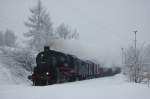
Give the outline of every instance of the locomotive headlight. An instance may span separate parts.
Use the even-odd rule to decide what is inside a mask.
[[[68,64],[66,63],[63,65],[66,67],[68,67]]]
[[[46,75],[49,75],[49,72],[46,72]]]
[[[69,71],[72,73],[74,73],[74,70]]]

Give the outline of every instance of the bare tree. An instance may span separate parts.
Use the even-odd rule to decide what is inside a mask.
[[[79,33],[78,35],[77,30],[71,30],[71,28],[67,25],[63,23],[59,25],[56,29],[56,34],[60,37],[58,38],[69,39],[77,39],[79,37]]]
[[[150,45],[147,45],[149,46],[145,47],[143,55],[143,71],[144,71],[143,75],[143,79],[149,84],[150,84]]]
[[[125,60],[125,64],[124,71],[126,75],[129,79],[129,80],[134,82],[139,83],[143,80],[143,75],[144,71],[143,70],[144,62],[144,58],[142,50],[138,48],[135,50],[135,48],[131,47],[130,46],[127,50]]]
[[[36,6],[30,9],[31,15],[28,19],[28,22],[25,22],[25,24],[29,29],[29,30],[26,34],[25,32],[25,36],[32,38],[29,41],[29,43],[30,47],[38,51],[42,50],[43,48],[43,46],[48,45],[46,46],[51,46],[53,42],[52,42],[54,38],[52,23],[48,13],[46,11],[43,6],[41,1],[39,0]]]
[[[15,34],[12,30],[8,29],[5,31],[3,38],[5,47],[6,46],[13,47],[17,46],[16,45],[16,40],[17,38]]]
[[[4,36],[3,31],[0,31],[0,46],[3,46],[4,44]]]

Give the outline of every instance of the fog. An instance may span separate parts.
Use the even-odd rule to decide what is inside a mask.
[[[121,64],[121,47],[125,48],[133,44],[134,38],[133,30],[137,30],[137,38],[138,46],[144,43],[149,45],[150,27],[149,29],[150,23],[150,15],[149,11],[150,7],[150,0],[41,0],[43,4],[47,10],[50,14],[54,27],[56,27],[63,22],[69,25],[73,28],[76,28],[80,35],[79,40],[73,42],[68,44],[68,49],[70,46],[70,53],[76,54],[78,56],[99,61],[103,61],[107,64],[114,63]],[[23,36],[21,35],[27,31],[27,29],[24,25],[24,23],[30,15],[29,8],[37,4],[37,0],[0,0],[0,30],[5,30],[7,27],[15,31],[19,38],[20,43],[22,43]]]

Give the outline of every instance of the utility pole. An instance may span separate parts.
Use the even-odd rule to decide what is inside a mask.
[[[137,40],[136,39],[136,35],[137,31],[133,31],[135,35],[135,57],[136,55],[136,44]]]
[[[136,43],[137,43],[136,36],[137,31],[133,31],[135,35],[135,43],[134,41],[135,49],[135,61],[134,59],[135,63],[134,66],[135,72],[135,76],[134,81],[137,82],[137,56]]]
[[[136,59],[137,55],[136,56],[137,52],[136,54],[137,51],[136,48],[137,38],[136,40],[136,35],[137,31],[133,31],[135,35],[134,45],[135,47],[135,63],[136,65],[136,61],[137,57]]]
[[[122,65],[124,65],[124,54],[123,56],[124,52],[124,50],[123,52],[124,48],[121,48],[122,52]]]
[[[126,59],[127,61],[126,57],[127,59],[126,54],[126,48],[123,49],[124,53],[124,64],[126,64]]]

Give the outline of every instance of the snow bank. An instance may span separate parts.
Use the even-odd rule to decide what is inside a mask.
[[[4,86],[0,86],[0,98],[3,99],[150,99],[150,88],[146,85],[141,84],[127,83],[122,75],[117,75],[113,77],[97,78],[99,79],[97,79],[81,81],[71,83],[59,84],[51,85],[49,86],[39,87],[23,85]]]
[[[12,68],[6,68],[8,67],[2,64],[0,64],[0,85],[12,85],[21,84],[25,84],[26,85],[31,83],[27,78],[27,77],[29,73],[22,68],[19,68],[16,70]]]
[[[10,72],[7,68],[3,67],[1,63],[0,65],[0,83],[1,85],[5,84],[9,84],[13,83],[12,78],[12,76]]]

